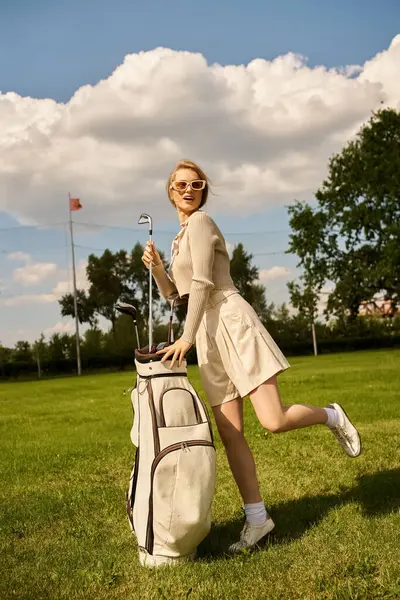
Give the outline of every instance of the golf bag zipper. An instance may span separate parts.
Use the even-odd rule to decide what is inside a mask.
[[[159,446],[158,431],[158,427],[155,409],[151,384],[150,379],[160,377],[169,377],[174,375],[177,376],[182,374],[180,373],[175,373],[170,375],[168,374],[162,374],[146,376],[140,376],[140,378],[146,379],[151,390],[151,403],[150,400],[150,393],[149,396],[149,400],[153,426],[153,433],[155,451]],[[208,424],[210,432],[211,439],[214,443],[214,438],[213,434],[211,421],[206,407],[202,399],[198,395],[198,400],[199,400],[203,408]],[[196,415],[198,410],[197,403],[196,405]],[[155,452],[155,456],[159,453]],[[184,375],[187,376],[187,374]]]
[[[183,372],[180,372],[176,373],[170,373],[160,374],[144,375],[140,375],[140,378],[143,379],[150,379],[154,378],[167,377],[180,376],[187,377],[187,373]]]
[[[146,539],[145,550],[151,555],[153,554],[154,544],[153,515],[153,491],[154,473],[160,461],[168,454],[181,449],[184,451],[193,446],[203,446],[215,448],[214,443],[206,440],[190,440],[185,442],[178,442],[169,446],[160,452],[154,459],[151,469],[151,484],[149,500],[149,509],[146,533]]]

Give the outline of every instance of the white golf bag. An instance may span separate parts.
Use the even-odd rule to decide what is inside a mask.
[[[176,364],[170,369],[170,359],[161,364],[162,354],[155,354],[157,348],[170,345],[173,340],[172,318],[175,302],[182,300],[176,296],[172,301],[167,344],[151,345],[151,334],[148,346],[135,350],[135,363],[137,371],[136,385],[131,393],[131,398],[134,416],[130,437],[136,448],[136,456],[131,474],[126,506],[131,529],[136,535],[141,565],[156,566],[194,558],[198,546],[211,530],[211,507],[215,488],[216,458],[211,424],[206,408],[187,378],[187,361],[183,360],[180,367]],[[151,333],[151,316],[148,329]]]
[[[178,368],[175,364],[172,370],[160,361],[160,354],[157,361],[150,362],[150,355],[141,360],[137,352],[135,360],[137,371],[137,381],[131,395],[134,417],[131,439],[137,449],[127,497],[127,510],[132,530],[136,533],[141,564],[155,566],[182,559],[192,558],[199,544],[209,532],[211,525],[211,508],[215,485],[215,450],[210,422],[206,409],[187,377],[186,361]]]

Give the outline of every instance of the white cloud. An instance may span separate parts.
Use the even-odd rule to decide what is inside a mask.
[[[259,270],[259,278],[261,282],[271,281],[285,277],[291,272],[289,268],[279,266],[275,266],[271,268],[266,270]]]
[[[270,61],[255,59],[247,65],[208,65],[203,55],[161,48],[128,56],[107,80],[80,88],[66,104],[24,97],[12,93],[0,94],[0,149],[3,158],[0,170],[0,207],[25,223],[65,219],[68,191],[81,198],[85,220],[100,219],[112,224],[132,219],[134,213],[157,211],[158,218],[171,217],[171,209],[163,188],[168,172],[179,158],[190,157],[199,162],[218,185],[219,197],[209,199],[210,214],[226,211],[239,215],[259,211],[269,205],[291,202],[295,198],[310,198],[325,177],[328,158],[340,149],[378,107],[389,105],[400,109],[400,79],[397,72],[400,59],[400,36],[396,36],[389,48],[362,65],[331,69],[320,66],[310,68],[303,57],[289,53]]]
[[[61,277],[65,278],[61,280],[57,283],[57,285],[53,288],[53,292],[58,298],[65,294],[73,292],[72,271],[70,274],[63,270]],[[76,266],[76,283],[77,289],[89,290],[90,284],[86,276],[87,260],[81,260]]]
[[[24,295],[19,295],[8,297],[1,299],[0,297],[0,304],[4,306],[12,307],[17,306],[25,306],[37,304],[46,304],[50,303],[55,302],[56,298],[53,294],[22,294]]]
[[[10,260],[17,261],[26,262],[30,261],[31,257],[30,254],[20,251],[19,251],[11,253],[6,256]]]
[[[31,264],[28,264],[24,267],[14,269],[13,274],[13,280],[26,286],[33,285],[37,284],[47,279],[55,274],[57,270],[57,265],[54,263],[35,263]]]
[[[44,331],[45,336],[49,336],[55,333],[65,333],[70,334],[75,332],[75,328],[74,321],[73,320],[66,322],[60,321],[53,326],[51,327],[46,328]]]
[[[49,263],[37,263],[23,268],[14,270],[14,280],[27,285],[37,283],[50,276],[57,274],[61,278],[53,288],[51,293],[27,294],[20,294],[3,298],[0,297],[0,305],[11,307],[57,302],[64,294],[73,293],[72,274],[62,269],[57,270],[57,266]],[[80,260],[76,267],[76,274],[77,288],[87,290],[90,285],[86,276],[86,272],[87,260]]]

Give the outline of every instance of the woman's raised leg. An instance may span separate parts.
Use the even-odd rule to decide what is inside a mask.
[[[348,455],[352,457],[359,456],[361,449],[361,441],[357,431],[341,406],[337,404],[330,405],[326,408],[300,404],[284,405],[281,400],[276,375],[248,393],[261,426],[274,433],[279,433],[319,424],[328,425],[330,429]]]

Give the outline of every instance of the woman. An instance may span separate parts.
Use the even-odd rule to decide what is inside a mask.
[[[167,299],[179,294],[181,298],[188,295],[187,315],[182,336],[171,345],[157,352],[164,354],[162,361],[171,360],[171,369],[176,361],[179,365],[195,341],[202,384],[214,414],[219,433],[225,448],[230,466],[244,503],[246,519],[239,541],[230,547],[231,552],[254,546],[274,528],[273,521],[266,511],[259,489],[254,460],[244,436],[243,421],[243,397],[249,395],[260,424],[272,433],[283,432],[318,424],[327,425],[350,457],[357,457],[361,450],[360,436],[341,406],[335,403],[322,408],[297,404],[284,406],[281,401],[276,376],[290,366],[252,308],[239,293],[230,276],[230,261],[223,236],[212,218],[201,209],[207,202],[210,181],[200,167],[191,161],[180,161],[170,176],[167,185],[168,198],[176,208],[181,228],[173,243],[172,262],[167,274],[154,243],[147,242],[142,259],[147,268],[152,264],[154,278],[163,297]]]

